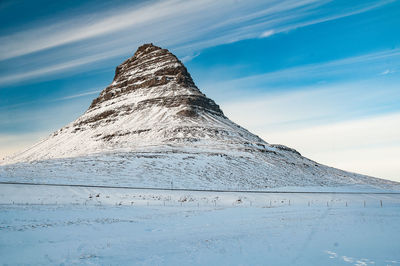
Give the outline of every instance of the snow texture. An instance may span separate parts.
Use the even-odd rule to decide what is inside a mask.
[[[0,262],[5,265],[69,265],[73,264],[120,265],[396,265],[400,264],[400,195],[354,194],[299,194],[275,193],[271,194],[195,192],[113,189],[16,185],[4,185],[0,186]]]

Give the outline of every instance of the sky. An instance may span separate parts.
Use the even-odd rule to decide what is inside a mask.
[[[400,181],[400,0],[371,1],[367,0],[337,1],[323,0],[235,1],[181,1],[177,0],[155,1],[99,1],[1,0],[0,8],[0,159],[27,148],[78,117],[87,109],[91,102],[112,80],[116,66],[131,56],[141,44],[150,42],[170,50],[184,62],[200,90],[217,102],[228,117],[270,143],[280,143],[296,149],[303,155],[318,162],[349,171]]]

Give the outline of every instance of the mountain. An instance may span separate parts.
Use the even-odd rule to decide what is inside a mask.
[[[347,172],[322,165],[304,157],[297,151],[282,145],[270,144],[228,119],[218,105],[201,92],[196,86],[186,68],[179,59],[167,50],[150,44],[146,44],[139,47],[135,54],[116,68],[114,80],[91,104],[87,111],[77,119],[30,148],[5,160],[0,168],[0,180],[10,180],[21,179],[28,181],[53,182],[164,187],[199,188],[258,189],[288,186],[325,186],[362,185],[382,187],[393,185],[393,182]]]

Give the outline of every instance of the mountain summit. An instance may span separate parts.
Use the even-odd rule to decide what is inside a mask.
[[[207,97],[198,89],[186,68],[178,58],[167,50],[151,44],[144,44],[138,48],[134,55],[116,68],[114,80],[91,104],[87,111],[77,119],[54,133],[29,149],[6,160],[0,168],[0,179],[12,180],[17,176],[30,181],[38,179],[42,182],[58,182],[111,185],[119,184],[139,186],[168,187],[173,183],[175,187],[190,188],[258,189],[285,186],[313,186],[370,185],[382,187],[392,182],[338,170],[319,164],[304,157],[297,151],[282,145],[272,145],[229,120],[215,102]]]
[[[150,44],[145,44],[138,48],[135,54],[116,68],[115,75],[113,83],[102,92],[99,97],[95,99],[89,109],[95,109],[101,106],[101,103],[114,99],[127,94],[142,92],[148,95],[147,99],[155,99],[152,101],[142,102],[143,107],[150,108],[157,106],[174,107],[183,106],[187,107],[186,111],[180,113],[180,115],[187,116],[195,116],[197,108],[209,112],[222,115],[222,112],[216,104],[199,91],[192,79],[185,66],[181,63],[179,59],[167,50]]]

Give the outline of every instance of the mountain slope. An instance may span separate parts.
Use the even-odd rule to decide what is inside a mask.
[[[92,103],[88,110],[75,121],[55,132],[46,139],[27,150],[7,159],[0,169],[1,180],[13,180],[17,177],[26,180],[38,179],[43,182],[57,181],[72,183],[119,184],[169,187],[173,182],[176,187],[195,188],[248,188],[259,189],[268,187],[291,186],[333,186],[359,184],[359,185],[390,186],[395,183],[351,173],[321,165],[302,156],[297,151],[282,145],[271,145],[228,119],[216,103],[200,92],[184,65],[168,50],[149,44],[139,47],[134,55],[116,68],[114,80]]]

